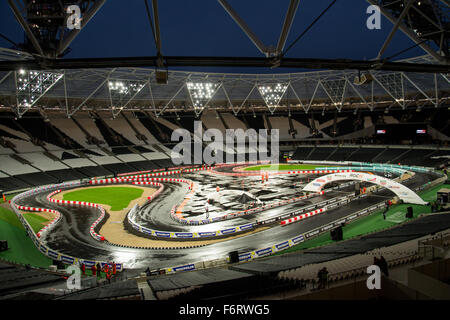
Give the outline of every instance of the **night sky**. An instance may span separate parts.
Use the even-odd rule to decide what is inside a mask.
[[[261,57],[263,56],[216,0],[165,0],[159,2],[159,10],[163,55],[184,56],[244,56]],[[369,16],[365,11],[369,5],[365,0],[339,0],[306,35],[288,52],[287,57],[306,58],[330,58],[371,59],[375,57],[392,27],[388,20],[382,17],[381,30],[370,30],[366,28],[366,21]],[[66,58],[143,56],[154,56],[156,51],[143,0],[109,0],[72,43],[70,52]],[[230,0],[228,1],[265,44],[276,46],[290,0]],[[287,41],[286,47],[328,6],[331,0],[301,0]],[[23,33],[6,1],[0,1],[0,32],[16,42],[23,42]],[[413,45],[411,41],[399,31],[394,38],[384,56],[389,56]],[[395,59],[406,58],[426,54],[419,48],[415,48]],[[256,72],[256,69],[209,68],[208,71]],[[0,39],[0,47],[12,47],[7,41]],[[258,72],[284,72],[289,70],[258,70]]]

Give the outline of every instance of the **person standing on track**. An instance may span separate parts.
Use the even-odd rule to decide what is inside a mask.
[[[91,268],[92,274],[94,276],[96,276],[97,270],[96,266],[95,265],[94,263]]]
[[[109,284],[111,283],[111,279],[112,277],[111,272],[107,272],[106,274],[106,278]]]
[[[209,217],[209,207],[208,200],[205,205],[205,211],[206,219],[210,218]]]

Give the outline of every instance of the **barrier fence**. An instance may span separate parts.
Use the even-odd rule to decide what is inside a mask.
[[[45,192],[76,187],[80,186],[81,184],[78,180],[78,182],[63,183],[43,186],[31,189],[14,197],[11,201],[11,207],[18,218],[21,222],[30,238],[39,251],[51,259],[61,261],[66,264],[80,265],[84,263],[86,267],[91,267],[94,265],[100,264],[102,268],[107,264],[112,268],[112,263],[110,262],[93,260],[76,257],[61,253],[45,245],[40,239],[43,233],[46,232],[54,226],[60,219],[51,223],[45,230],[45,226],[39,233],[39,236],[35,233],[28,222],[19,210],[25,210],[19,207],[27,208],[32,212],[44,211],[52,209],[37,208],[19,205],[16,202],[33,195],[36,195]],[[116,263],[116,270],[120,272],[123,270],[123,263]]]
[[[51,191],[58,191],[83,185],[79,181],[73,182],[49,185],[31,189],[14,197],[11,201],[11,207],[23,225],[27,233],[30,237],[37,248],[44,254],[52,259],[61,261],[67,264],[79,264],[83,263],[88,267],[100,263],[102,267],[106,264],[112,265],[110,262],[98,261],[84,259],[63,254],[49,248],[40,241],[40,237],[54,226],[61,218],[61,214],[57,210],[24,206],[15,203],[24,198],[41,193]],[[239,261],[247,261],[259,257],[263,257],[278,251],[284,250],[320,233],[374,211],[383,207],[385,203],[381,203],[357,212],[321,227],[269,247],[264,248],[245,253],[239,254]],[[46,211],[55,213],[57,216],[47,227],[42,229],[36,234],[19,210],[24,210],[32,212]],[[171,273],[180,271],[195,270],[197,264],[188,264],[164,269],[164,272]],[[422,168],[407,166],[402,166],[390,165],[389,167],[394,169],[399,168],[419,172],[425,172],[429,173],[434,172],[426,168]],[[235,233],[238,228],[253,228],[255,224],[248,224],[246,225],[220,230],[223,235]],[[416,189],[426,189],[438,184],[445,180],[442,175],[440,178]],[[66,205],[88,205],[86,202],[74,201],[67,201]],[[174,181],[174,178],[152,178],[160,181],[173,182],[185,182],[183,181]],[[103,179],[117,182],[120,181],[126,181],[132,178],[123,177],[119,180]],[[118,272],[123,270],[123,263],[116,264]],[[133,178],[133,182],[153,182],[158,181],[139,181],[140,178]],[[190,169],[191,170],[206,170],[203,168]],[[167,233],[158,232],[164,236],[167,237]],[[99,218],[96,222],[97,225],[103,218]],[[184,234],[175,232],[174,235],[178,234],[184,237]],[[360,198],[366,196],[365,194],[358,197]],[[382,167],[382,165],[376,165],[375,167]],[[102,181],[94,179],[90,181]],[[100,206],[99,210],[105,210]],[[192,193],[194,188],[190,188]],[[95,204],[90,204],[94,207]]]
[[[316,236],[331,229],[342,225],[342,224],[350,222],[363,216],[372,213],[385,207],[384,200],[383,202],[373,205],[365,209],[357,211],[339,219],[337,219],[325,225],[302,234],[295,237],[267,247],[243,253],[239,253],[239,262],[244,262],[252,260],[256,258],[264,257],[269,255],[289,248]],[[200,269],[206,265],[206,261],[196,263],[167,268],[160,270],[152,270],[151,274],[171,273]],[[447,178],[442,175],[438,174],[439,178],[420,187],[416,188],[417,191],[419,189],[424,190],[445,182]],[[229,262],[229,257],[212,260],[224,264]],[[354,198],[355,200],[363,198],[367,196],[367,194],[362,194]],[[431,173],[431,170],[420,171],[430,173]],[[346,183],[349,187],[352,183]]]

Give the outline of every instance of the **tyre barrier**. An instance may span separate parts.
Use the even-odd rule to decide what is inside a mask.
[[[212,218],[199,220],[193,220],[195,219],[188,220],[182,217],[182,209],[178,208],[176,212],[171,211],[171,215],[174,220],[182,224],[195,225],[199,225],[212,223],[244,216],[251,214],[258,213],[268,209],[273,208],[284,205],[301,201],[305,199],[309,199],[332,191],[347,187],[353,184],[352,182],[348,182],[335,187],[324,190],[317,193],[312,193],[305,196],[301,196],[285,200],[282,200],[276,203],[272,203],[261,207],[244,210],[232,213],[219,217]]]
[[[289,219],[284,220],[279,223],[282,225],[287,225],[292,223],[297,222],[301,220],[327,211],[327,210],[326,206],[325,208],[321,208],[310,212],[299,215]]]
[[[28,222],[24,217],[19,210],[25,210],[28,208],[32,211],[43,211],[52,212],[53,209],[37,208],[22,206],[15,202],[27,197],[45,192],[52,191],[56,189],[72,188],[82,185],[78,180],[77,182],[73,182],[49,185],[31,189],[23,193],[17,195],[11,199],[11,207],[18,218],[21,222],[30,238],[38,250],[43,254],[53,260],[57,260],[69,265],[79,265],[83,264],[88,268],[98,264],[102,267],[108,264],[111,268],[113,263],[103,261],[93,260],[76,257],[64,254],[52,249],[41,242],[40,238],[54,226],[58,222],[61,220],[61,214],[58,220],[53,220],[51,225],[49,224],[46,229],[44,228],[39,232],[39,236],[35,233]],[[124,267],[122,263],[116,263],[116,271],[122,272]]]
[[[301,234],[289,239],[273,245],[247,252],[238,254],[239,262],[246,262],[258,258],[264,257],[287,249],[305,241],[312,237],[316,236],[322,232],[326,231],[341,224],[355,219],[384,207],[384,202],[359,211],[358,211],[340,219],[339,219],[317,229]],[[158,270],[151,270],[151,274],[159,274],[163,273],[170,274],[179,272],[196,270],[201,269],[205,262],[199,263],[187,264]],[[223,258],[224,262],[229,262],[229,257]]]
[[[346,167],[334,168],[330,168],[326,167],[319,170],[278,170],[280,171],[270,170],[264,171],[265,170],[254,171],[257,173],[254,175],[261,175],[261,171],[270,175],[294,174],[320,174],[341,173],[354,172],[354,170]],[[243,165],[245,166],[238,166],[232,169],[233,172],[240,173],[246,173],[245,168],[249,166],[247,165]]]
[[[227,236],[254,229],[259,225],[274,223],[285,218],[286,215],[274,218],[267,219],[256,223],[251,223],[239,226],[208,232],[174,232],[155,230],[144,227],[140,225],[133,219],[138,209],[137,205],[128,213],[128,221],[133,229],[148,236],[159,238],[172,239],[187,239],[210,238],[214,238]],[[334,208],[342,204],[348,203],[349,199],[348,196],[336,199],[332,199],[325,201],[326,205],[322,208],[319,208],[304,214],[308,217],[322,213],[330,208]],[[320,204],[316,204],[296,211],[288,214],[291,216],[310,208]],[[171,208],[171,214],[174,214],[176,206]]]
[[[134,215],[131,211],[128,215],[128,221],[132,228],[139,232],[149,236],[161,239],[180,239],[185,240],[187,239],[214,238],[227,236],[254,229],[258,225],[255,223],[250,223],[243,225],[228,228],[215,231],[203,232],[176,232],[156,230],[151,229],[144,227],[140,225],[134,221]]]
[[[59,211],[51,209],[41,208],[37,208],[25,206],[23,206],[15,204],[16,208],[19,210],[33,212],[49,212],[55,214],[55,218],[46,225],[40,230],[35,235],[39,238],[45,233],[51,229],[56,223],[60,221],[61,217],[61,215]]]
[[[105,241],[105,238],[96,232],[95,233],[95,229],[100,222],[104,219],[105,215],[105,211],[103,207],[101,205],[94,203],[79,201],[58,200],[51,197],[63,191],[60,189],[54,191],[47,195],[47,200],[50,202],[62,205],[66,205],[90,207],[94,208],[100,211],[100,215],[98,219],[90,226],[90,233],[93,238],[98,241]]]
[[[212,223],[219,221],[222,221],[244,216],[261,212],[270,209],[301,201],[315,197],[323,194],[326,192],[322,191],[318,193],[313,193],[303,196],[301,196],[264,205],[260,207],[244,210],[239,211],[227,214],[223,216],[213,218],[198,220],[193,219],[189,220],[181,216],[182,212],[179,208],[175,211],[171,210],[171,215],[173,219],[182,224],[193,225],[200,225]]]
[[[177,168],[174,170],[165,171],[157,172],[145,171],[141,171],[117,175],[121,178],[128,179],[126,178],[145,177],[156,177],[173,175],[185,173],[191,173],[201,171],[210,170],[214,167],[212,166],[203,166],[199,168]]]
[[[208,244],[193,245],[189,246],[171,247],[156,247],[138,246],[134,246],[117,244],[106,241],[104,242],[115,247],[128,248],[135,249],[154,250],[175,250],[190,249],[203,247],[207,245]]]

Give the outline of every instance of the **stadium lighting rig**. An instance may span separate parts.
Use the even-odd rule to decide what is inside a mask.
[[[108,87],[110,98],[111,107],[114,118],[128,105],[140,91],[144,88],[147,83],[142,81],[120,80],[116,80],[110,79],[108,82]]]
[[[139,83],[128,83],[120,81],[109,81],[108,83],[108,87],[110,91],[116,93],[117,95],[124,96],[138,92],[143,88],[145,84]]]
[[[284,95],[288,87],[288,83],[275,83],[277,84],[273,84],[257,85],[258,89],[266,104],[269,109],[270,112],[272,112],[278,107],[280,102]]]
[[[187,82],[186,85],[195,111],[198,115],[207,106],[209,102],[214,96],[217,91],[221,85],[220,83],[206,82]]]
[[[37,71],[20,69],[15,72],[16,92],[16,114],[20,117],[30,108],[49,90],[65,75],[61,72]]]

